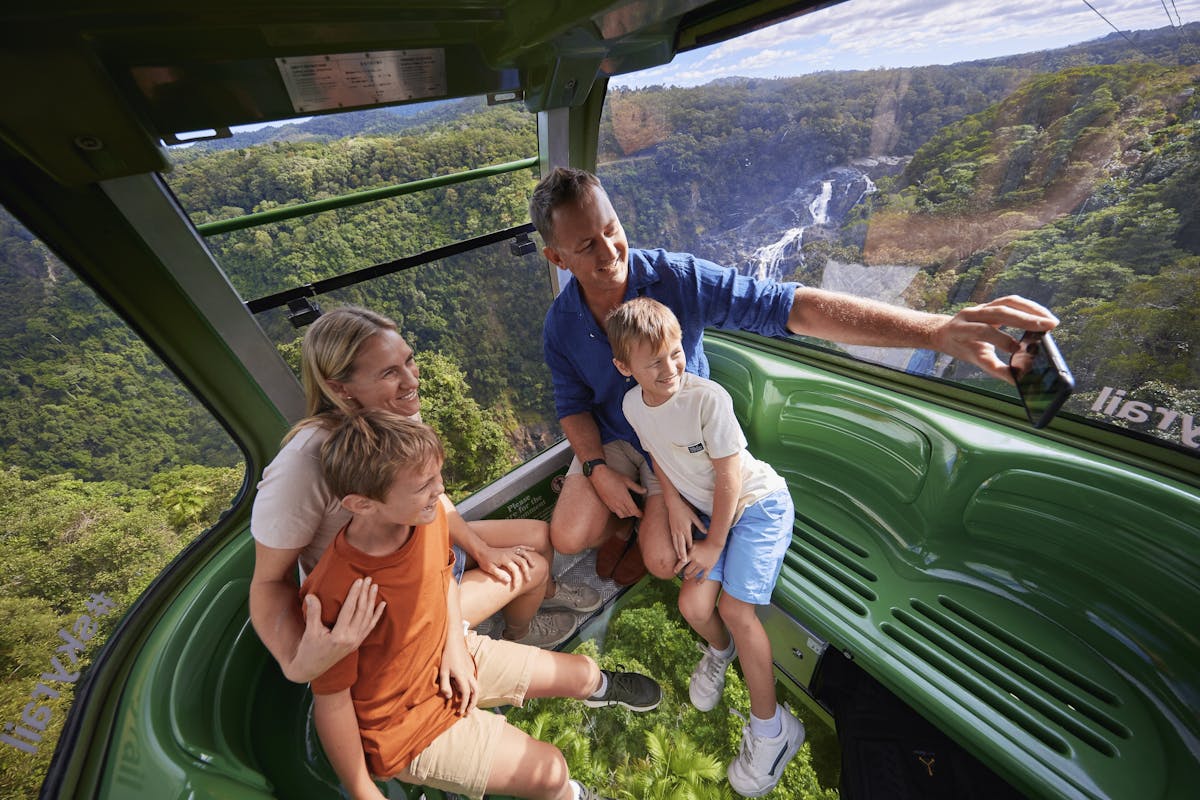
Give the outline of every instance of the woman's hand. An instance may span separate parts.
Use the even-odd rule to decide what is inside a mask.
[[[463,717],[478,703],[478,684],[472,659],[467,650],[463,638],[450,634],[443,652],[438,677],[441,696],[452,700],[456,687],[460,696],[458,714]]]
[[[355,651],[380,619],[386,606],[386,601],[377,601],[378,588],[369,577],[356,580],[351,586],[333,628],[326,627],[321,618],[321,602],[313,594],[304,597],[305,628],[296,651],[285,672],[288,679],[299,683],[308,682],[318,677],[347,655]]]
[[[524,546],[496,547],[486,545],[479,548],[475,556],[476,563],[482,571],[507,585],[512,584],[518,587],[522,586],[531,579],[532,564],[530,557],[531,549]]]

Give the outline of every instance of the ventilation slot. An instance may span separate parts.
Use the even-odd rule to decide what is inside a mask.
[[[861,563],[868,554],[861,547],[839,536],[834,535],[821,526],[808,519],[798,515],[790,547],[785,559],[785,563],[858,615],[865,616],[868,610],[862,601],[874,602],[878,596],[871,585],[877,581],[877,575]]]
[[[1026,711],[1010,697],[982,681],[959,662],[925,639],[918,636],[908,627],[900,627],[884,621],[880,626],[885,634],[966,688],[974,695],[1063,757],[1069,754],[1067,742],[1052,729]]]
[[[998,711],[1058,752],[1067,753],[1068,744],[1058,733],[1069,734],[1107,757],[1115,757],[1119,751],[1109,738],[1129,739],[1130,731],[1100,705],[1115,705],[1108,700],[1112,695],[1056,660],[1025,643],[1014,646],[1015,637],[1008,635],[1000,640],[935,607],[915,599],[910,602],[915,614],[905,609],[892,608],[892,616],[905,627],[888,629],[887,633],[913,647]],[[956,613],[967,609],[947,598],[941,598],[943,605],[953,605]],[[1100,690],[1080,691],[1080,683]]]

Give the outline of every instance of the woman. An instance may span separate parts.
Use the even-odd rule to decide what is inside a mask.
[[[308,683],[357,647],[379,618],[383,607],[369,581],[354,584],[332,630],[321,623],[319,601],[309,596],[302,614],[296,614],[299,602],[296,566],[307,575],[349,516],[321,478],[320,450],[338,416],[358,408],[382,409],[419,419],[419,371],[412,351],[390,319],[363,308],[343,307],[324,314],[308,329],[302,344],[302,374],[308,416],[293,428],[259,484],[250,527],[255,540],[255,566],[250,589],[250,617],[257,632],[290,681]],[[537,646],[553,646],[568,637],[575,627],[574,611],[592,611],[602,602],[598,593],[585,586],[557,586],[550,573],[553,555],[547,523],[533,520],[496,520],[467,523],[443,494],[455,549],[463,615],[473,627],[502,609],[505,638]],[[538,615],[539,608],[564,609]]]

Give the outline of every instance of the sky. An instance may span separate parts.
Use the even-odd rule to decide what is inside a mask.
[[[1060,47],[1099,38],[1115,32],[1157,28],[1200,21],[1200,0],[949,0],[853,0],[718,45],[678,55],[669,65],[611,78],[609,86],[638,87],[652,85],[695,86],[723,76],[782,77],[822,71],[904,67],[952,63]]]
[[[612,78],[609,85],[633,88],[652,85],[693,86],[731,75],[770,78],[823,71],[904,67],[952,63],[1060,47],[1104,37],[1116,31],[1151,29],[1200,21],[1200,0],[949,0],[853,0],[711,47],[680,54],[668,65]],[[308,120],[309,117],[236,127],[238,132]]]

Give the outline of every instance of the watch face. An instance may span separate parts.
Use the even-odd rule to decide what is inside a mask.
[[[585,477],[590,477],[595,467],[600,465],[606,463],[603,459],[593,459],[583,463],[582,470]]]

